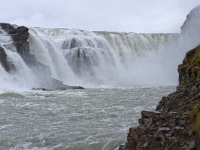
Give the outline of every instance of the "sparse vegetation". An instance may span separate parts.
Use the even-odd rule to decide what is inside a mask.
[[[190,112],[188,113],[190,118],[191,118],[191,119],[193,123],[192,122],[193,128],[192,126],[193,133],[198,134],[200,134],[200,104],[196,104]]]
[[[186,70],[190,72],[189,74],[195,78],[198,84],[199,82],[200,84],[200,44],[199,46],[195,48],[187,53],[185,58],[183,62],[183,66],[188,69]]]

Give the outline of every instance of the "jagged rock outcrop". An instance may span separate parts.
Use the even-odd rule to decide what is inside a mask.
[[[166,97],[163,97],[156,109],[158,111],[154,112],[142,111],[141,119],[139,119],[139,126],[135,128],[130,128],[127,138],[127,141],[125,145],[119,147],[119,150],[200,150],[200,46],[198,46],[187,53],[182,64],[178,66],[179,78],[179,84],[176,91]],[[186,42],[187,40],[191,45],[200,44],[200,5],[190,12],[190,13],[187,17],[187,19],[182,27],[182,35]]]
[[[129,130],[128,137],[128,141],[125,149],[134,150],[186,150],[190,147],[192,139],[191,127],[191,123],[189,118],[186,114],[171,112],[173,113],[155,112],[151,112],[143,111],[142,113],[142,117],[139,121],[140,125],[136,128],[130,128]]]
[[[31,65],[37,63],[33,55],[30,54],[30,50],[28,38],[29,38],[29,31],[28,33],[29,29],[27,27],[23,26],[19,26],[19,27],[6,23],[0,23],[1,28],[8,33],[9,37],[10,35],[13,41],[14,46],[15,46],[17,51],[28,65]]]
[[[157,107],[157,110],[166,112],[170,111],[174,111],[183,112],[190,111],[193,107],[196,104],[200,102],[200,93],[199,95],[200,89],[200,45],[187,53],[185,59],[183,60],[183,64],[179,65],[178,69],[179,75],[179,84],[176,91],[168,96],[163,98]]]
[[[199,133],[200,129],[199,122],[196,126],[198,133],[194,131],[194,126],[194,122],[198,122],[192,119],[190,113],[194,107],[200,103],[200,45],[198,47],[188,52],[182,64],[178,66],[179,78],[179,84],[175,93],[170,94],[162,99],[157,107],[157,112],[142,111],[142,116],[139,120],[139,126],[135,128],[130,128],[125,146],[119,148],[124,150],[200,150],[199,140],[200,142]],[[194,111],[200,114],[200,107],[198,107],[197,111]],[[194,114],[195,118],[199,119],[196,114]]]

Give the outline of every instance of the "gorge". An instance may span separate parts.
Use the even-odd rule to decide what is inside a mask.
[[[163,33],[157,34],[108,32],[100,31],[87,31],[74,29],[29,27],[0,23],[0,145],[0,149],[22,150],[20,149],[33,150],[81,149],[104,150],[118,149],[118,146],[125,142],[126,132],[130,127],[126,144],[121,146],[120,150],[130,150],[191,149],[199,149],[199,129],[193,131],[193,126],[198,126],[199,112],[199,62],[200,26],[199,21],[200,5],[191,11],[181,29],[181,33]],[[161,96],[174,92],[168,96],[163,97],[160,103]],[[139,120],[141,109],[143,114]],[[179,83],[175,92],[175,86]],[[155,113],[155,107],[159,103],[157,108]]]

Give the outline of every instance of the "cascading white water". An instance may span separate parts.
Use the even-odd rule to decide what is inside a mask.
[[[142,85],[172,85],[177,84],[178,80],[177,66],[183,59],[186,50],[177,43],[181,43],[178,34],[147,34],[125,33],[94,32],[78,30],[58,29],[30,28],[29,33],[30,33],[29,37],[30,53],[35,56],[36,61],[48,67],[51,73],[47,75],[61,81],[67,85],[80,85],[86,87],[128,87]],[[9,80],[17,86],[29,89],[46,86],[45,87],[51,86],[51,81],[44,79],[45,78],[44,74],[40,75],[41,70],[35,70],[26,64],[19,54],[16,51],[12,43],[12,40],[2,29],[1,34],[1,45],[5,50],[9,60],[16,66],[16,72],[9,74]],[[10,83],[6,81],[6,84]]]
[[[76,77],[69,66],[66,60],[65,59],[64,54],[57,45],[53,39],[42,34],[35,29],[31,29],[30,33],[31,33],[29,38],[30,44],[31,54],[33,54],[38,62],[39,62],[49,67],[50,70],[53,77],[64,82],[65,83],[69,85],[76,85],[77,80]]]
[[[0,74],[1,72],[0,79],[1,84],[0,87],[0,91],[10,91],[16,90],[14,91],[21,90],[30,89],[34,87],[37,87],[38,83],[38,79],[34,76],[34,74],[21,57],[17,52],[15,47],[13,44],[12,38],[4,31],[1,28],[0,31],[0,47],[2,47],[4,49],[7,56],[8,61],[15,66],[15,71],[13,72],[7,73],[0,63]]]
[[[56,49],[56,51],[60,50],[62,54],[64,52],[63,57],[65,57],[65,61],[69,64],[74,73],[79,79],[79,85],[94,86],[98,86],[102,84],[113,85],[119,79],[120,73],[120,68],[122,68],[120,61],[105,39],[96,35],[92,32],[75,30],[62,30],[52,29],[54,30],[37,29],[37,31],[46,35],[46,38],[54,39],[54,45],[61,47]],[[68,80],[72,80],[69,77]],[[36,60],[38,57],[36,55]]]
[[[37,61],[50,66],[48,67],[53,68],[54,63],[52,62],[58,59],[70,67],[73,72],[70,77],[61,78],[58,76],[54,76],[63,81],[67,84],[70,81],[78,78],[79,80],[73,84],[89,87],[93,86],[97,87],[101,86],[122,87],[141,85],[162,85],[177,84],[177,77],[176,68],[182,58],[178,53],[166,49],[167,45],[177,38],[177,34],[147,34],[125,33],[94,32],[77,30],[57,29],[51,29],[37,28],[31,30],[30,42],[31,48],[31,52],[36,56]],[[52,50],[63,55],[54,55],[50,56],[52,60],[48,63],[48,57],[50,54]],[[62,65],[56,65],[56,69],[65,70]],[[53,74],[58,72],[51,69]],[[171,59],[175,61],[170,62]],[[173,53],[174,57],[170,54]],[[70,71],[69,74],[66,73],[69,77]],[[65,60],[62,58],[65,57]]]

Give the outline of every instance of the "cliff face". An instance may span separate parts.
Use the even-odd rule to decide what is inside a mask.
[[[194,107],[200,103],[200,57],[200,46],[188,52],[182,64],[178,66],[179,76],[179,84],[175,92],[162,99],[157,107],[157,112],[142,111],[142,116],[139,120],[139,126],[135,128],[130,128],[128,135],[127,140],[126,146],[120,149],[129,150],[181,150],[196,149],[200,149],[198,141],[200,140],[198,133],[194,132],[194,122],[191,117],[190,113]]]
[[[158,111],[154,112],[142,111],[141,115],[141,119],[139,119],[139,126],[135,128],[130,128],[125,146],[122,146],[118,149],[123,150],[200,150],[200,85],[200,46],[198,46],[187,53],[182,64],[178,66],[179,78],[179,84],[176,91],[166,97],[163,97],[156,109]],[[200,42],[200,20],[199,22],[200,14],[200,6],[191,11],[187,18],[187,19],[182,27],[182,33],[185,39],[191,39],[187,42],[190,42],[192,39],[199,44]]]
[[[163,98],[157,107],[157,110],[167,112],[171,111],[184,112],[190,111],[196,103],[200,102],[200,93],[199,95],[200,89],[200,45],[187,53],[185,58],[184,59],[182,64],[178,66],[179,78],[179,84],[177,88],[176,92],[173,93]]]

